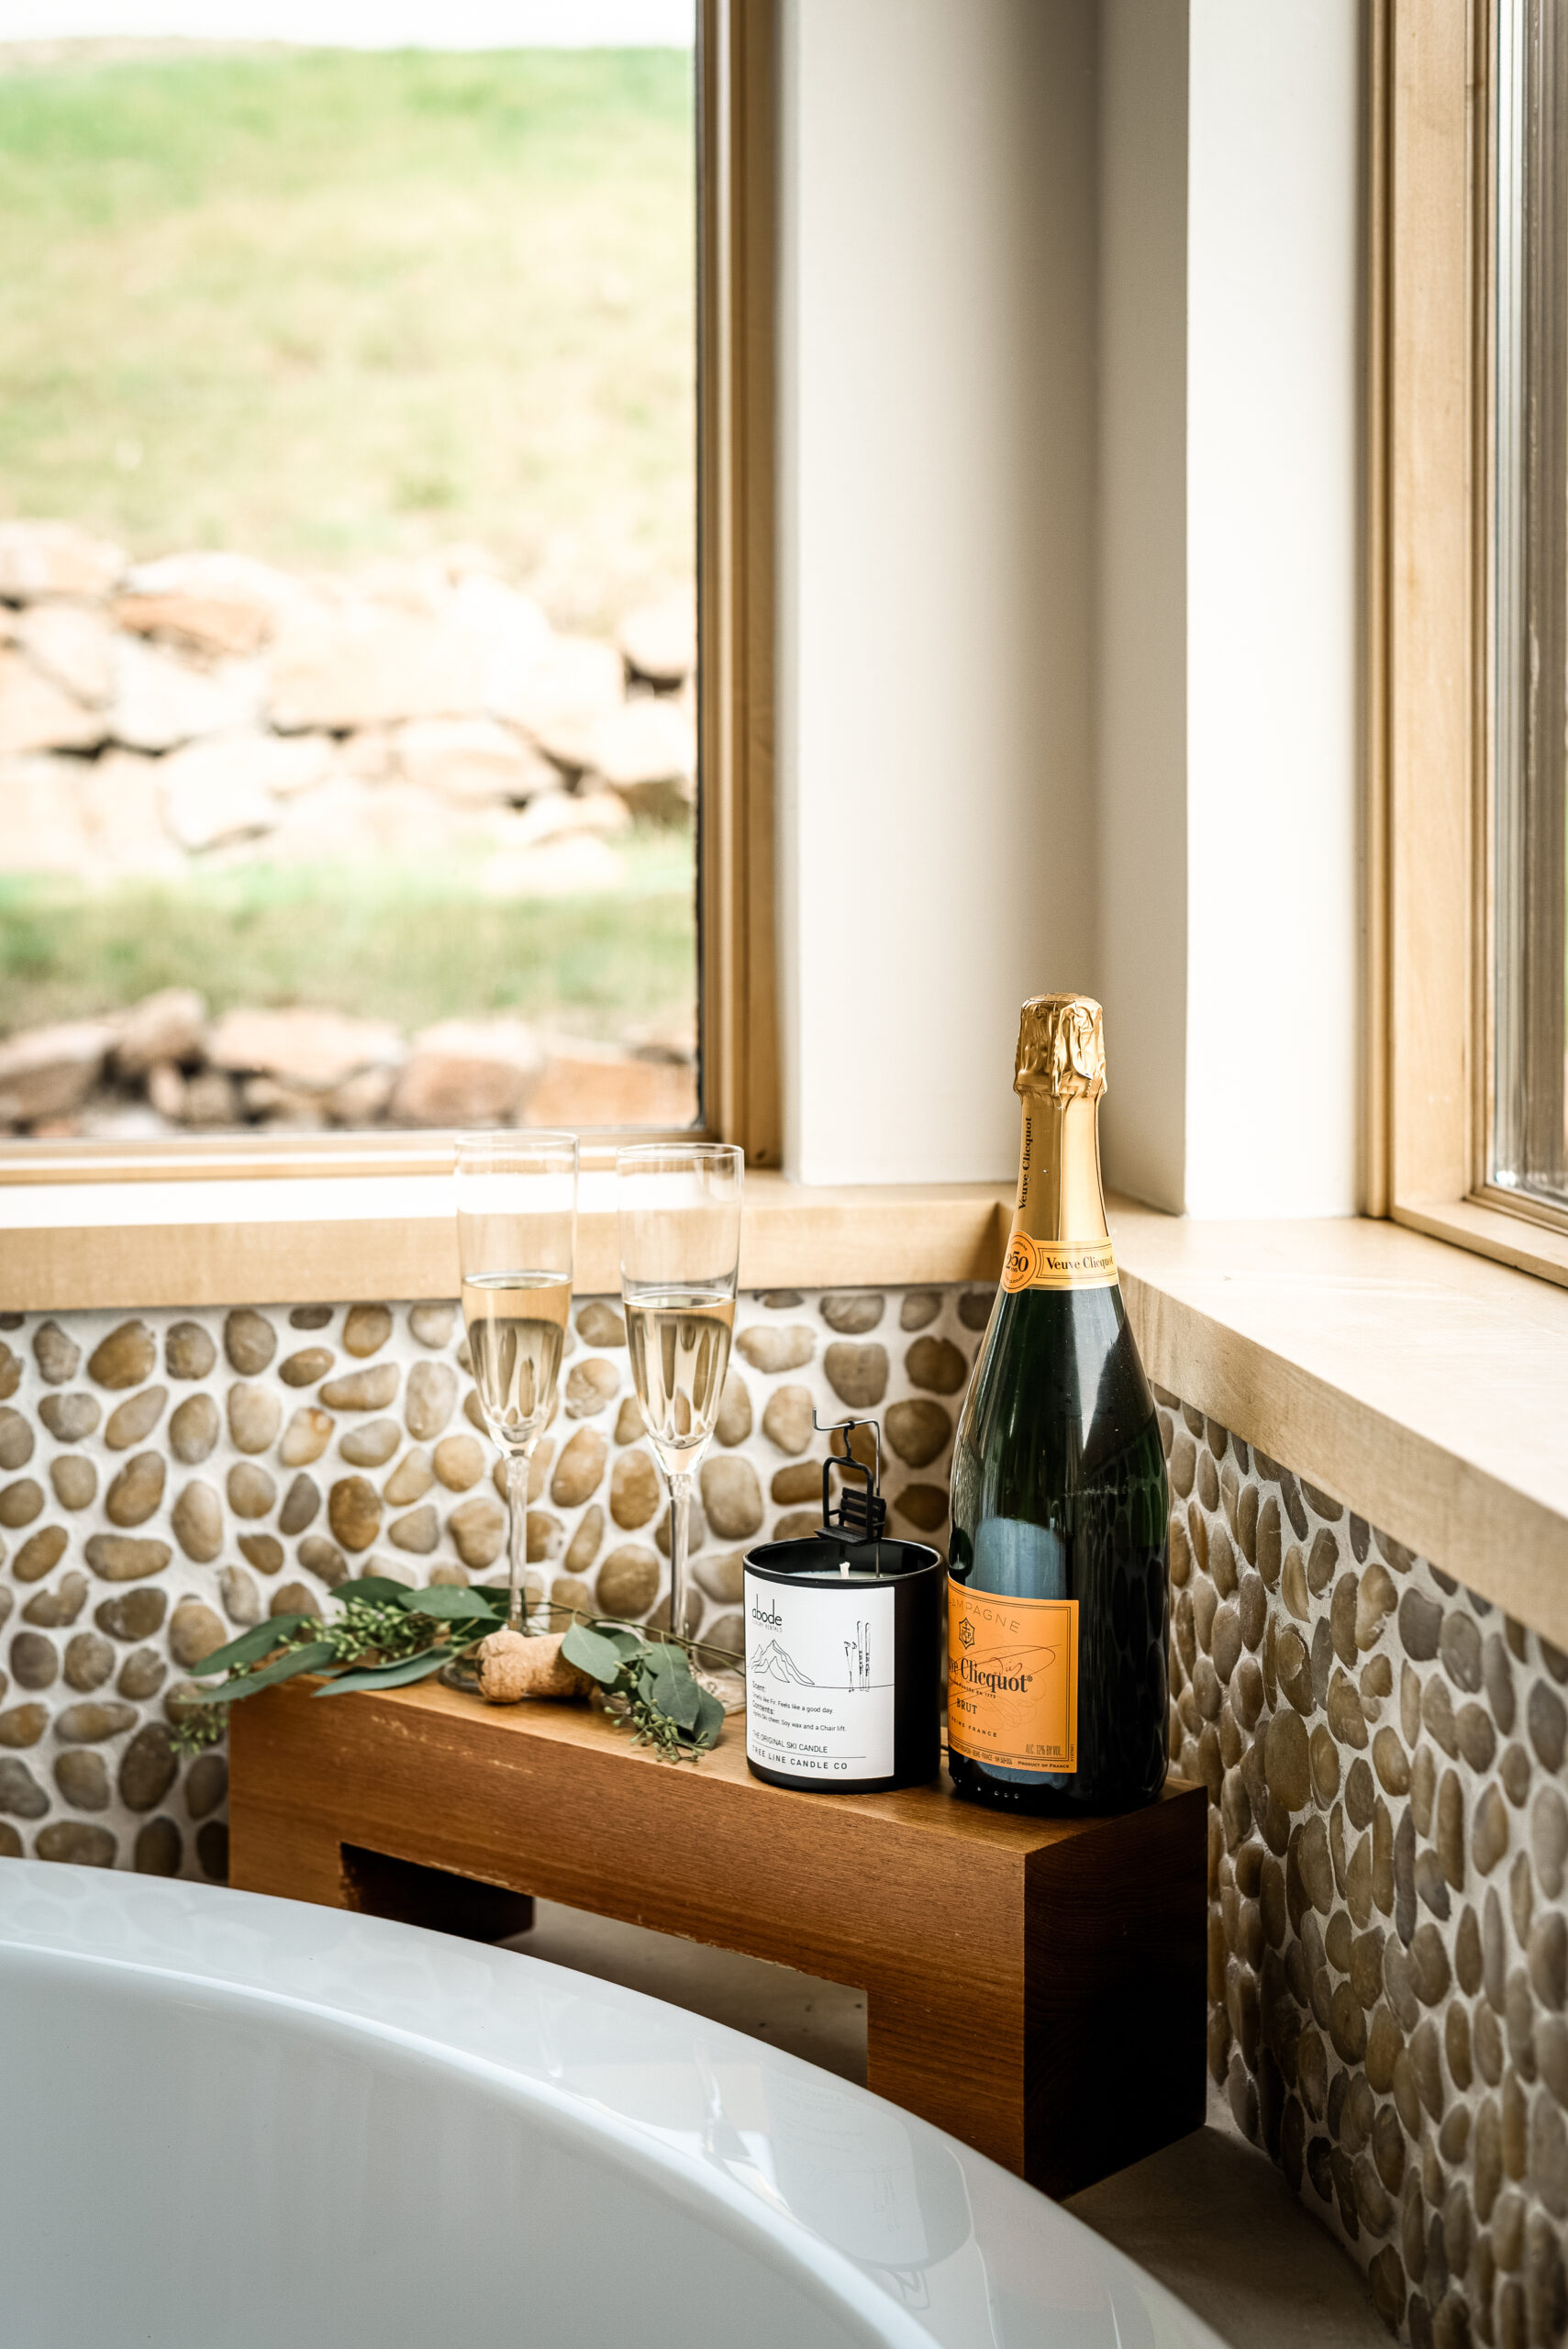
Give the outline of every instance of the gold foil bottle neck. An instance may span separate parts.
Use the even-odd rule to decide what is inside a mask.
[[[1021,1008],[1014,1089],[1019,1094],[1042,1094],[1056,1101],[1077,1097],[1096,1100],[1107,1090],[1103,1037],[1103,1015],[1101,1004],[1084,995],[1065,994],[1029,998]]]

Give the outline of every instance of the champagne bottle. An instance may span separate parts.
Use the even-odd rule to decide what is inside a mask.
[[[1123,1306],[1103,1203],[1096,1114],[1106,1085],[1101,1007],[1084,996],[1035,997],[1022,1006],[1015,1081],[1023,1104],[1019,1186],[1004,1273],[962,1410],[954,1454],[949,1583],[949,1770],[957,1791],[977,1800],[1025,1811],[1109,1810],[1147,1803],[1164,1783],[1167,1742],[1168,1488],[1155,1408]]]

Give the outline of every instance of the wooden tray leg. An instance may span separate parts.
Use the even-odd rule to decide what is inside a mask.
[[[337,1834],[247,1798],[247,1793],[231,1779],[229,1863],[229,1883],[244,1890],[339,1908],[350,1906],[344,1874],[342,1846]]]
[[[1206,1788],[1195,1786],[1033,1857],[1029,1867],[1028,2149],[1022,2174],[1047,2193],[1062,2199],[1203,2126],[1207,2084],[1204,2060],[1207,1801]]]
[[[872,1986],[868,1995],[868,2087],[962,2140],[1019,2175],[1025,2174],[1028,2119],[1025,2088],[1025,1998],[1021,1947],[1016,1982],[1011,1987],[992,1981],[982,1987],[972,1979],[921,1983],[917,1996],[903,1995],[896,1987]]]

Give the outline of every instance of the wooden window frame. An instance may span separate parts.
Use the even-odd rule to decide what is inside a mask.
[[[1494,1082],[1495,664],[1493,644],[1494,90],[1496,25],[1492,0],[1373,0],[1368,15],[1367,528],[1367,990],[1366,1209],[1568,1286],[1568,1219],[1549,1204],[1490,1182]]]
[[[783,1160],[773,917],[774,176],[777,0],[696,0],[698,505],[697,508],[699,792],[697,823],[699,1119],[684,1134],[740,1143],[752,1165],[776,1168]],[[453,1160],[450,1133],[393,1131],[310,1135],[234,1132],[147,1142],[0,1141],[0,1186],[422,1175],[447,1173]],[[613,1151],[615,1130],[584,1128],[585,1163]],[[666,1138],[658,1129],[637,1130],[639,1141]]]
[[[703,1110],[710,1132],[744,1148],[750,1163],[777,1170],[784,1155],[777,1010],[774,866],[775,415],[777,0],[699,0],[699,607],[701,648],[699,918]]]

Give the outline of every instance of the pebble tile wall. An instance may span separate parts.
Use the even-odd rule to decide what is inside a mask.
[[[366,1304],[189,1313],[0,1317],[0,1853],[221,1878],[226,1871],[226,1765],[218,1751],[183,1765],[170,1747],[170,1717],[201,1657],[268,1613],[314,1608],[347,1575],[379,1571],[416,1583],[504,1577],[506,1518],[454,1306]],[[740,1548],[820,1522],[821,1418],[876,1410],[888,1443],[883,1485],[899,1529],[941,1541],[952,1426],[989,1291],[768,1295],[740,1301],[733,1368],[692,1517],[693,1573],[705,1597],[704,1631],[719,1648],[740,1649]],[[528,1531],[529,1581],[562,1603],[635,1620],[657,1615],[667,1580],[668,1510],[634,1397],[619,1305],[592,1298],[576,1305],[556,1419],[534,1459]]]
[[[1366,2270],[1376,2306],[1391,2329],[1419,2345],[1556,2343],[1568,2329],[1562,2227],[1568,2216],[1568,1919],[1563,1899],[1568,1818],[1563,1789],[1568,1656],[1173,1396],[1159,1396],[1172,1483],[1172,1759],[1209,1788],[1208,2060],[1242,2131],[1260,2141]]]
[[[1568,2213],[1567,1657],[1173,1396],[1159,1396],[1172,1483],[1172,1762],[1210,1788],[1208,2064],[1237,2120],[1360,2262],[1389,2328],[1416,2344],[1548,2344],[1568,2334],[1563,2237]],[[0,1319],[0,1853],[222,1878],[227,1865],[222,1752],[182,1764],[169,1745],[169,1714],[205,1653],[266,1613],[318,1602],[345,1575],[373,1569],[419,1581],[491,1578],[503,1570],[505,1520],[453,1307],[374,1305]],[[713,1643],[738,1648],[740,1548],[818,1522],[820,1416],[875,1410],[887,1440],[884,1483],[898,1531],[944,1542],[951,1434],[991,1292],[955,1288],[745,1297],[717,1440],[703,1470],[693,1559]],[[529,1575],[562,1603],[657,1618],[667,1568],[666,1508],[637,1412],[617,1306],[595,1298],[577,1306],[559,1415],[535,1464]]]

